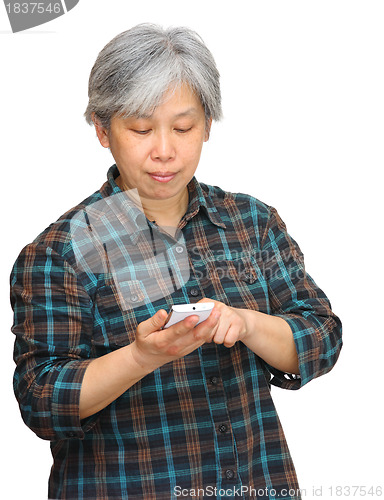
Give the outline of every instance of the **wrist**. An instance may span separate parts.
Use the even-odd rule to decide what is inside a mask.
[[[129,352],[130,356],[137,368],[137,370],[144,374],[143,376],[147,375],[155,370],[161,366],[158,359],[153,359],[153,356],[148,355],[142,352],[138,346],[136,340],[129,345],[130,349]]]
[[[250,337],[254,336],[254,334],[257,330],[257,323],[258,325],[257,318],[258,312],[256,311],[245,309],[236,309],[236,311],[241,318],[243,322],[243,328],[241,333],[239,339],[245,344]]]

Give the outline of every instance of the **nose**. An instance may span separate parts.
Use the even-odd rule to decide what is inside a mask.
[[[171,133],[166,131],[160,131],[154,135],[154,140],[151,154],[152,160],[163,161],[167,161],[173,159],[175,156],[175,149],[172,138]]]

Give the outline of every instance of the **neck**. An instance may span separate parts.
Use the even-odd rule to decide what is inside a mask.
[[[149,200],[141,198],[142,205],[145,213],[148,219],[156,222],[160,225],[174,225],[176,226],[186,211],[188,204],[188,191],[186,187],[180,196],[164,200]]]
[[[186,188],[175,196],[164,200],[150,199],[140,197],[140,201],[146,216],[149,220],[154,221],[161,226],[168,226],[176,228],[180,220],[187,210],[189,199],[188,189]],[[127,188],[124,184],[120,175],[116,180],[116,182],[122,191],[126,190]]]

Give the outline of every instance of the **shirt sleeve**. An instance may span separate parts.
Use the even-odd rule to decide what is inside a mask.
[[[96,415],[80,422],[79,411],[80,388],[85,371],[90,362],[92,326],[92,302],[73,269],[63,258],[51,248],[41,243],[32,243],[23,249],[14,265],[11,275],[11,302],[14,312],[14,321],[12,330],[15,335],[14,358],[16,365],[14,377],[14,390],[24,422],[41,438],[49,440],[58,440],[70,438],[83,438],[86,431],[90,429],[95,421]]]
[[[311,380],[330,371],[337,361],[342,345],[342,328],[340,319],[332,312],[331,305],[327,297],[310,276],[306,273],[303,255],[298,245],[288,234],[285,225],[275,209],[271,207],[271,212],[265,232],[262,250],[264,266],[264,272],[267,278],[271,309],[271,314],[282,317],[289,325],[292,331],[298,356],[300,375],[294,375],[280,371],[267,364],[268,369],[272,375],[271,384],[287,389],[298,389]]]

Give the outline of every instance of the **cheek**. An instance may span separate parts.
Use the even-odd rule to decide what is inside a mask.
[[[141,161],[147,157],[148,153],[142,145],[138,145],[130,141],[125,141],[119,143],[115,149],[116,153],[119,157],[120,161],[124,162],[127,165],[135,165],[141,163]]]
[[[182,149],[182,155],[187,161],[187,159],[191,161],[192,162],[198,160],[201,154],[203,143],[203,141],[199,140],[191,140],[188,144],[184,144],[184,146]]]

